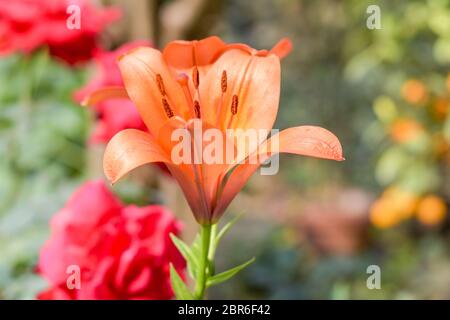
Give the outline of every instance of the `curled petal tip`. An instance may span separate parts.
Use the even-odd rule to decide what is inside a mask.
[[[111,86],[109,87],[104,87],[93,92],[84,98],[81,103],[82,106],[92,106],[105,100],[112,99],[129,99],[128,95],[124,87],[118,86]]]
[[[276,55],[281,59],[282,59],[288,55],[292,50],[292,43],[290,39],[286,38],[282,38],[270,51],[272,53]]]
[[[111,183],[115,183],[129,172],[136,168],[148,163],[159,162],[169,162],[167,155],[163,152],[150,134],[136,129],[126,129],[116,134],[109,142],[105,150],[103,161],[104,174]]]
[[[143,48],[147,48],[149,47],[142,46],[139,46],[135,47],[117,56],[116,60],[119,61],[120,61],[128,55],[129,55]]]

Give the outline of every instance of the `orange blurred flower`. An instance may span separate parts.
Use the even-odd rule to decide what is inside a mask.
[[[407,219],[411,217],[416,209],[418,200],[415,194],[407,192],[395,187],[390,187],[384,192],[380,198],[375,201],[370,210],[370,218],[373,225],[380,228],[390,228]]]
[[[417,196],[413,193],[402,190],[397,187],[390,187],[384,192],[383,196],[390,201],[399,213],[400,218],[405,219],[412,217],[414,211],[417,205],[418,200]]]
[[[443,221],[446,215],[447,207],[445,201],[440,197],[433,195],[428,195],[422,199],[419,203],[417,210],[417,219],[423,224],[431,226],[436,225]]]
[[[450,104],[449,100],[443,97],[437,97],[434,102],[433,105],[433,113],[436,117],[437,119],[441,120],[445,119],[450,109]]]
[[[392,125],[390,131],[391,138],[396,142],[401,143],[408,142],[413,140],[419,136],[423,132],[423,128],[421,124],[416,121],[412,119],[402,118],[395,121]]]
[[[397,213],[386,199],[380,198],[375,201],[372,206],[370,212],[370,219],[373,225],[377,227],[382,229],[386,229],[397,225],[400,221],[399,217]]]
[[[408,102],[415,105],[421,104],[425,102],[428,96],[428,91],[424,84],[420,81],[415,79],[410,79],[405,82],[402,87],[401,90],[402,97]]]
[[[442,134],[443,133],[437,133],[433,135],[433,139],[432,139],[435,152],[436,155],[440,157],[445,157],[450,150],[450,146],[446,139]]]
[[[148,47],[135,49],[122,56],[118,61],[125,87],[97,92],[92,95],[103,98],[127,95],[135,104],[150,133],[132,129],[123,130],[113,137],[106,148],[103,166],[106,175],[111,182],[115,182],[138,166],[154,162],[164,162],[180,186],[197,221],[204,225],[216,223],[230,203],[267,156],[269,148],[271,154],[284,152],[343,161],[341,143],[331,132],[319,127],[303,126],[286,129],[277,134],[278,146],[273,147],[274,136],[262,142],[258,150],[240,150],[240,142],[234,145],[238,152],[258,161],[254,163],[239,163],[241,159],[233,158],[231,163],[208,163],[202,159],[188,163],[173,161],[171,156],[173,148],[180,142],[171,139],[173,131],[181,129],[190,132],[188,143],[196,154],[202,158],[201,144],[192,132],[199,126],[203,130],[212,128],[226,136],[226,129],[271,130],[277,114],[280,90],[280,60],[290,49],[290,42],[284,39],[270,51],[253,49],[243,44],[226,45],[217,36],[198,41],[177,41],[169,44],[162,52]]]

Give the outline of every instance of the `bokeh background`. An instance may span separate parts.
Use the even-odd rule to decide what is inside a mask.
[[[294,47],[292,53],[282,61],[282,93],[277,128],[306,124],[323,126],[336,134],[343,145],[346,161],[340,163],[282,155],[279,175],[273,176],[254,176],[228,210],[225,221],[240,213],[245,213],[218,250],[218,269],[225,269],[256,255],[257,261],[233,280],[211,289],[210,298],[318,299],[450,299],[450,221],[448,214],[450,195],[450,1],[444,0],[344,0],[301,1],[297,0],[173,0],[94,1],[99,6],[116,6],[123,15],[99,33],[97,41],[105,48],[112,50],[132,40],[147,40],[160,49],[173,39],[197,39],[216,34],[228,42],[244,42],[256,48],[270,48],[282,37],[291,38]],[[32,298],[47,285],[35,271],[40,248],[49,236],[49,220],[64,204],[75,189],[88,179],[103,178],[101,161],[104,144],[92,142],[90,138],[98,119],[94,111],[80,106],[75,93],[93,78],[99,67],[93,59],[72,65],[55,56],[44,46],[29,53],[9,52],[0,56],[0,299]],[[183,222],[185,239],[192,239],[197,227],[176,184],[156,166],[149,166],[114,186],[113,190],[124,202],[141,204],[162,203],[170,207]],[[381,269],[381,289],[369,290],[366,285],[368,265],[378,265]],[[368,5],[378,5],[381,10],[381,29],[370,30],[366,25]]]

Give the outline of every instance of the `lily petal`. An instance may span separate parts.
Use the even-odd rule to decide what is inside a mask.
[[[193,154],[197,151],[195,145],[192,145],[193,132],[189,128],[189,124],[179,117],[173,117],[160,128],[157,139],[158,143],[171,158],[171,163],[166,165],[172,175],[177,181],[196,219],[200,223],[207,223],[209,220],[210,204],[211,200],[206,197],[204,180],[202,173],[202,166],[193,164]],[[185,144],[186,142],[189,146],[189,150],[183,149],[183,153],[190,150],[191,156],[187,163],[175,161],[172,154],[179,143]],[[174,130],[187,130],[182,134],[183,140],[179,141],[180,136],[173,136]],[[186,137],[190,140],[183,141]]]
[[[170,161],[167,155],[159,146],[153,137],[148,133],[134,129],[126,129],[116,134],[109,142],[104,153],[103,166],[105,175],[111,183],[115,183],[117,181],[129,172],[142,165],[155,162],[162,162],[169,163]]]
[[[267,140],[266,145],[267,150],[273,149],[273,152],[288,153],[308,156],[339,161],[344,160],[342,153],[342,147],[337,137],[333,133],[326,129],[315,126],[298,126],[282,130],[281,132]],[[279,144],[278,149],[274,141],[278,140]],[[260,149],[264,151],[264,147]]]
[[[156,135],[161,125],[167,121],[169,116],[165,110],[162,99],[166,99],[173,113],[184,118],[190,113],[182,89],[176,80],[163,59],[162,54],[156,49],[145,47],[141,47],[130,51],[119,59],[119,66],[127,93],[135,104],[143,120],[150,132]],[[157,77],[161,78],[164,88],[164,95],[161,91],[160,82]]]
[[[276,55],[260,56],[252,55],[245,50],[233,49],[225,52],[214,64],[207,74],[205,79],[200,83],[201,105],[205,121],[212,124],[220,124],[233,129],[263,129],[270,130],[274,123],[278,108],[280,89],[280,61]],[[222,94],[221,85],[222,75],[225,70],[227,77],[226,92]],[[236,94],[238,102],[237,112],[233,115],[231,111],[232,99]]]
[[[209,223],[211,210],[223,175],[227,172],[231,165],[222,163],[224,159],[220,159],[217,163],[204,158],[204,153],[210,144],[214,145],[213,141],[204,141],[203,133],[213,128],[212,126],[198,119],[193,119],[186,122],[182,119],[178,117],[174,117],[169,120],[160,128],[157,140],[159,144],[167,154],[173,157],[172,152],[178,152],[177,146],[180,143],[178,134],[172,141],[172,135],[176,129],[185,130],[183,134],[183,138],[189,138],[188,145],[191,153],[187,163],[175,161],[171,159],[173,163],[167,165],[172,175],[178,182],[196,218],[199,223]],[[220,155],[225,155],[227,143],[221,144],[223,150],[214,150]],[[197,165],[194,161],[194,155],[198,160]],[[221,136],[222,132],[217,129],[217,133]],[[183,153],[188,151],[183,148]],[[230,146],[232,142],[228,142]]]
[[[213,36],[197,41],[172,41],[163,49],[163,57],[171,67],[181,70],[189,69],[195,66],[205,66],[211,64],[224,49],[226,45],[221,39],[215,36]]]
[[[254,172],[258,169],[260,165],[272,155],[276,153],[288,153],[308,156],[339,161],[344,160],[342,153],[342,147],[337,137],[332,133],[324,128],[313,126],[301,126],[285,129],[278,134],[265,141],[252,156],[253,162],[249,160],[246,163],[238,165],[230,174],[226,182],[213,215],[213,220],[217,221],[234,198]]]
[[[124,87],[120,86],[110,86],[108,87],[104,87],[100,89],[96,90],[83,99],[80,105],[87,106],[92,106],[97,104],[105,100],[112,99],[130,99]]]
[[[232,151],[234,155],[236,152],[233,141],[223,134],[221,130],[199,119],[193,119],[188,122],[188,128],[190,133],[193,138],[193,151],[197,154],[198,158],[202,160],[201,169],[202,188],[209,208],[212,208],[216,199],[217,191],[220,186],[223,176],[234,166],[232,162],[228,164],[226,157],[227,152]],[[216,154],[218,158],[213,158],[212,153]],[[200,129],[203,134],[200,138],[199,135]],[[217,135],[213,137],[213,129]],[[208,152],[212,150],[211,146],[215,152]]]

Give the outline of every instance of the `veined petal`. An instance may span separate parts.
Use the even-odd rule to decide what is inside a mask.
[[[190,133],[193,138],[193,151],[201,161],[200,170],[200,176],[203,190],[209,209],[213,207],[217,195],[217,191],[221,184],[223,178],[230,168],[234,166],[233,162],[228,163],[226,157],[228,152],[236,153],[235,147],[232,140],[227,137],[221,130],[199,119],[193,119],[188,122],[188,128]]]
[[[141,47],[131,51],[119,58],[119,66],[127,93],[135,104],[143,120],[150,132],[156,135],[161,125],[167,121],[171,116],[169,116],[163,102],[164,97],[174,115],[180,116],[184,118],[190,113],[184,95],[183,90],[173,76],[163,59],[162,55],[158,50],[146,47]]]
[[[274,150],[271,152],[289,153],[314,157],[339,161],[344,160],[342,152],[342,147],[337,137],[333,133],[326,129],[315,126],[299,126],[286,129],[275,135],[268,140],[265,147],[260,148],[260,150],[265,151],[264,148],[268,150]],[[278,140],[278,148],[277,145],[276,140]]]
[[[196,218],[199,223],[210,223],[210,213],[216,198],[217,190],[221,183],[221,179],[228,170],[232,164],[225,163],[227,143],[224,139],[222,131],[216,128],[214,136],[207,136],[208,133],[212,133],[215,128],[199,119],[193,119],[186,122],[182,119],[177,117],[173,117],[160,128],[158,136],[158,143],[171,158],[172,164],[167,165],[174,177],[179,183]],[[175,159],[181,150],[183,154],[189,151],[189,155],[181,161]],[[180,130],[178,134],[174,130]],[[212,151],[213,157],[208,150]]]
[[[192,137],[191,133],[188,129],[188,124],[182,119],[178,117],[172,117],[159,130],[157,138],[158,143],[164,151],[170,158],[171,162],[167,166],[172,175],[177,181],[196,219],[200,223],[205,223],[208,219],[209,213],[208,202],[205,196],[199,165],[194,166],[192,157],[194,150],[192,150]],[[183,155],[190,152],[187,162],[178,161],[182,159],[175,159],[176,156],[179,156],[177,147],[181,146]],[[187,143],[188,148],[184,149]],[[174,131],[180,130],[178,133]],[[185,137],[188,140],[184,141]]]
[[[83,99],[84,100],[80,103],[84,106],[92,106],[96,104],[105,100],[114,99],[130,99],[124,87],[120,86],[110,86],[108,87],[104,87],[100,89],[96,90]]]
[[[126,129],[116,134],[109,142],[104,153],[103,166],[104,172],[107,178],[113,183],[117,181],[132,170],[142,165],[155,162],[162,162],[169,163],[170,160],[164,151],[159,146],[153,137],[148,133],[134,129]]]
[[[301,126],[285,129],[278,134],[265,141],[252,156],[252,160],[249,159],[246,163],[238,165],[229,176],[223,188],[223,190],[213,214],[213,220],[216,221],[222,214],[253,173],[259,168],[260,164],[276,153],[288,153],[308,156],[339,161],[344,160],[342,153],[342,147],[337,137],[332,133],[324,128],[313,126]]]
[[[225,52],[214,64],[200,84],[201,104],[205,121],[223,128],[242,129],[271,129],[275,120],[278,108],[280,91],[280,62],[277,56],[273,55],[263,56],[252,55],[245,50],[233,49]],[[226,93],[222,93],[222,75],[225,70],[227,77]],[[237,100],[237,111],[232,115],[232,103],[233,99]]]

